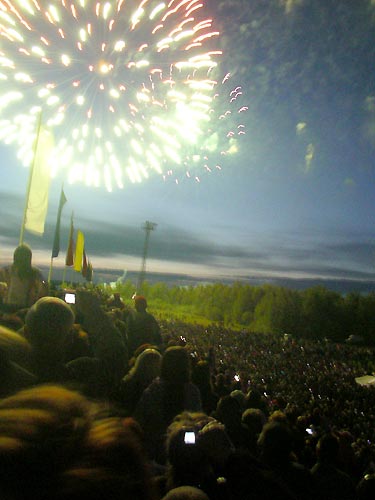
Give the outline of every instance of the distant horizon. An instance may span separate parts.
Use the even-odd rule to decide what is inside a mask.
[[[228,286],[238,283],[251,286],[262,286],[268,284],[273,286],[287,288],[300,291],[318,286],[322,286],[332,291],[342,294],[346,294],[352,292],[357,292],[365,294],[375,292],[375,280],[339,279],[311,278],[293,278],[269,276],[246,276],[233,278],[213,277],[200,277],[182,273],[168,273],[147,271],[144,280],[152,285],[161,282],[169,286],[188,286],[211,285],[221,283]],[[124,281],[130,281],[136,284],[139,275],[139,271],[127,271],[124,278],[124,270],[113,268],[99,268],[94,270],[94,284],[107,284],[116,283],[122,276]],[[71,273],[73,278],[67,281],[80,284],[87,281],[78,273],[68,269],[67,271],[68,277]],[[52,282],[62,282],[63,267],[55,267],[53,270]],[[45,266],[39,266],[44,275],[47,275],[49,269]]]
[[[314,275],[307,273],[296,273],[292,270],[281,272],[267,272],[267,270],[241,269],[234,269],[232,274],[230,268],[222,267],[220,275],[217,268],[192,263],[172,262],[152,258],[148,258],[145,280],[152,284],[159,282],[164,282],[170,286],[194,286],[208,284],[222,283],[226,285],[237,283],[253,286],[261,286],[267,284],[297,290],[303,290],[317,286],[323,286],[328,289],[343,294],[357,292],[365,294],[375,292],[375,279],[363,278],[356,276],[330,276]],[[110,264],[115,261],[113,257],[109,259],[93,255],[92,260],[94,275],[93,284],[108,283],[114,283],[126,273],[126,280],[137,281],[141,265],[141,256],[129,255],[118,255],[117,262],[123,263],[117,267]],[[68,282],[81,283],[87,282],[79,273],[64,265],[65,257],[61,256],[53,260],[52,281],[57,282],[62,281],[64,270]],[[43,249],[33,248],[33,265],[40,269],[45,279],[48,280],[49,267],[47,263],[50,258],[49,252]],[[0,255],[0,268],[12,263],[13,249],[18,245],[2,247]],[[185,272],[178,270],[183,268]]]

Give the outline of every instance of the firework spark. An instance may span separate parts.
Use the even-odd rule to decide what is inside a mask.
[[[244,133],[244,126],[232,118],[248,108],[241,103],[242,88],[230,86],[230,74],[218,81],[221,57],[220,36],[211,18],[207,17],[204,2],[197,0],[172,0],[165,2],[150,0],[121,0],[104,2],[89,0],[62,0],[49,3],[41,0],[0,0],[0,141],[17,144],[18,156],[24,165],[31,164],[37,117],[41,114],[43,124],[54,132],[55,144],[51,160],[51,172],[53,176],[64,170],[69,182],[81,182],[95,186],[104,185],[109,191],[116,185],[121,188],[128,182],[140,182],[154,173],[177,179],[179,173],[199,180],[199,168],[207,171],[219,167],[210,157],[236,152],[236,138]],[[223,113],[223,101],[228,106]]]

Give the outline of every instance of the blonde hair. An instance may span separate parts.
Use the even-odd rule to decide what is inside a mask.
[[[4,326],[0,325],[0,350],[4,352],[10,360],[18,362],[28,361],[31,351],[31,347],[29,343],[23,336],[16,332]]]
[[[23,391],[0,401],[0,484],[6,497],[25,500],[35,498],[91,500],[109,497],[120,500],[151,500],[150,482],[141,445],[135,433],[120,418],[111,416],[101,416],[101,406],[91,402],[78,393],[59,386],[41,386]]]
[[[141,352],[137,357],[134,365],[129,372],[126,378],[130,377],[133,378],[142,380],[145,379],[152,380],[160,375],[161,363],[162,356],[161,356],[160,352],[152,348],[148,348]]]

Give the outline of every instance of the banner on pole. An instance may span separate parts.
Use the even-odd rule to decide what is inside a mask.
[[[83,256],[82,271],[82,276],[85,277],[87,276],[87,273],[88,265],[86,253],[84,248],[83,252]]]
[[[61,218],[62,210],[67,200],[65,195],[63,189],[61,189],[61,192],[59,205],[55,230],[55,231],[52,254],[52,258],[54,258],[58,256],[60,249],[60,230]]]
[[[74,255],[73,251],[74,243],[73,238],[74,230],[73,219],[73,215],[72,213],[71,220],[71,224],[69,238],[68,246],[66,256],[65,265],[68,266],[73,266],[74,262]]]
[[[51,152],[53,148],[53,135],[41,126],[38,133],[35,154],[32,167],[30,183],[26,208],[24,228],[29,231],[39,235],[43,235],[48,206],[48,202],[50,181],[50,172],[49,161]]]
[[[74,260],[74,270],[81,273],[83,261],[84,243],[84,237],[83,233],[79,230],[77,232],[77,237],[75,253]]]

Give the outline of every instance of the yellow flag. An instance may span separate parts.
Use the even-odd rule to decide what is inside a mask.
[[[53,148],[53,139],[52,134],[42,127],[39,128],[35,154],[32,167],[30,174],[30,182],[27,201],[24,228],[29,231],[41,235],[44,233],[44,227],[48,206],[50,179],[50,170],[49,163],[51,152]]]
[[[84,236],[82,232],[78,230],[77,232],[76,241],[76,245],[74,261],[74,270],[81,273],[82,267],[84,248]]]

